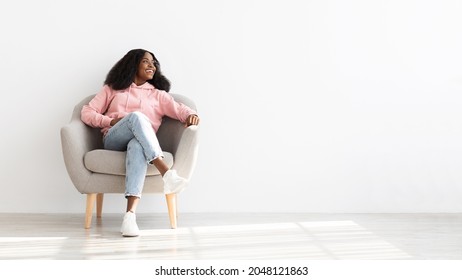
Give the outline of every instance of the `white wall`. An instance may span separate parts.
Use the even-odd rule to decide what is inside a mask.
[[[85,96],[98,92],[106,75],[112,65],[132,48],[147,48],[155,53],[173,84],[172,92],[184,94],[195,100],[202,118],[199,162],[189,189],[181,195],[180,212],[265,211],[306,212],[462,212],[462,41],[462,4],[458,1],[372,1],[368,0],[336,1],[243,1],[151,1],[33,1],[1,1],[0,8],[0,31],[2,42],[0,55],[1,105],[0,115],[3,125],[1,136],[0,212],[84,212],[85,197],[77,192],[68,178],[62,158],[59,131],[61,126],[68,122],[74,105]],[[146,194],[140,206],[139,212],[165,211],[163,196]],[[105,206],[107,212],[124,212],[125,202],[121,195],[107,195]]]

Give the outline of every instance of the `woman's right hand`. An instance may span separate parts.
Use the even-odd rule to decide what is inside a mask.
[[[116,118],[112,120],[111,119],[110,125],[113,126],[123,118]]]

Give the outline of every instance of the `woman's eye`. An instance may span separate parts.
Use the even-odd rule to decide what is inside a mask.
[[[150,62],[147,60],[145,60],[141,61],[145,64],[151,64],[155,66],[157,64],[154,62]]]

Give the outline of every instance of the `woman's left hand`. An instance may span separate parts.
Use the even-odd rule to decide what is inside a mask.
[[[198,125],[200,120],[200,119],[197,115],[193,114],[191,116],[190,114],[186,120],[185,125],[187,127],[188,127],[192,125]]]

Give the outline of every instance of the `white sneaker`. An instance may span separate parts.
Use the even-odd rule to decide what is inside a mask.
[[[128,213],[127,211],[124,217],[121,229],[122,236],[127,237],[134,237],[139,235],[139,229],[136,222],[136,216],[134,213],[129,211]]]
[[[163,178],[164,184],[164,194],[179,193],[184,190],[188,182],[185,178],[181,177],[177,174],[176,170],[169,170],[164,174]]]

